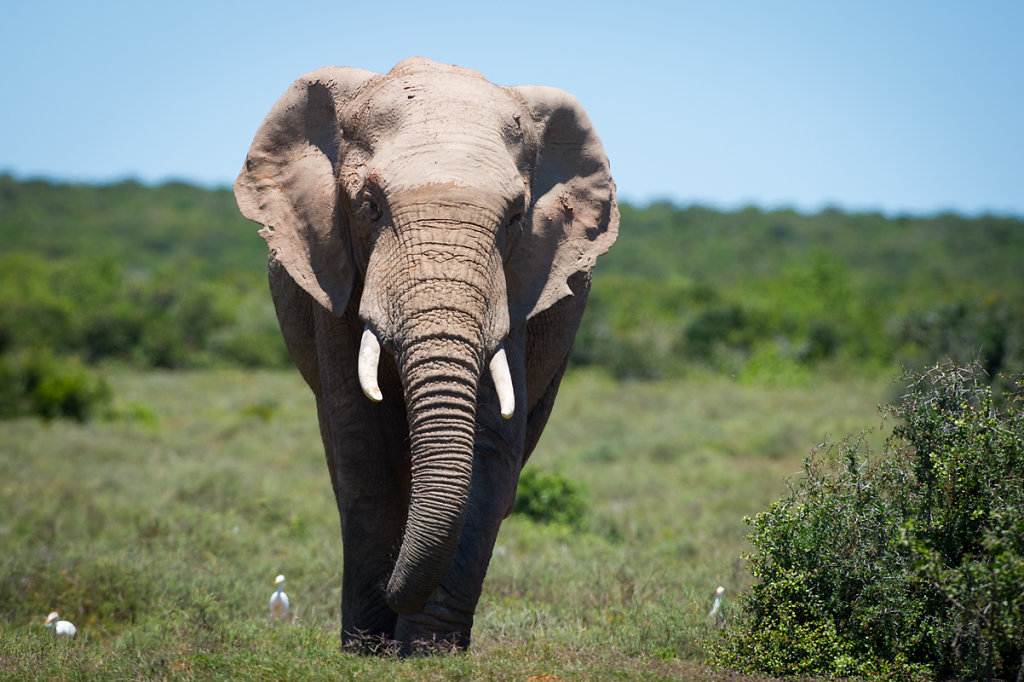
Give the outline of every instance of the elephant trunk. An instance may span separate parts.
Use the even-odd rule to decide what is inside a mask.
[[[446,351],[439,357],[436,352],[422,353],[422,348],[414,346],[399,362],[404,381],[409,415],[411,458],[411,478],[409,511],[403,541],[387,590],[387,603],[397,613],[415,613],[421,610],[448,570],[457,547],[467,506],[473,465],[477,384],[480,376],[480,362],[471,350],[446,343]]]
[[[409,423],[411,467],[409,509],[405,532],[386,594],[387,603],[395,612],[407,614],[420,612],[449,569],[457,549],[468,502],[473,467],[478,386],[483,372],[489,365],[504,416],[511,416],[514,405],[510,376],[501,343],[508,330],[508,312],[502,260],[491,230],[480,228],[481,221],[447,221],[439,227],[435,221],[419,221],[415,226],[416,239],[401,244],[386,237],[378,241],[372,259],[381,258],[381,263],[394,263],[389,254],[406,264],[402,267],[369,268],[368,280],[398,271],[409,278],[383,287],[366,287],[370,292],[389,292],[384,299],[364,300],[363,319],[373,331],[364,333],[364,345],[360,353],[360,382],[370,399],[381,399],[371,378],[376,354],[373,330],[381,333],[391,347],[402,382]]]

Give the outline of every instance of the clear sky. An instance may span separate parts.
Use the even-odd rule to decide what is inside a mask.
[[[498,85],[545,84],[563,88],[581,99],[605,144],[622,199],[640,204],[659,199],[729,208],[749,204],[814,211],[828,205],[889,213],[990,212],[1024,216],[1024,0],[1008,0],[606,1],[521,0],[517,2],[368,0],[348,1],[282,0],[137,2],[34,0],[8,3],[0,23],[0,172],[61,180],[102,182],[131,177],[147,182],[179,179],[209,186],[229,186],[265,113],[296,77],[319,66],[338,63],[383,72],[404,57],[416,54],[477,69]]]

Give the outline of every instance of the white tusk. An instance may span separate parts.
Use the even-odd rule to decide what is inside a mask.
[[[499,347],[490,362],[489,367],[499,399],[501,416],[506,419],[510,419],[513,415],[515,407],[515,401],[513,384],[505,351],[503,347]]]
[[[383,396],[378,385],[377,377],[380,352],[380,344],[378,338],[368,325],[364,330],[358,355],[358,376],[361,387],[366,397],[375,402],[380,402]]]

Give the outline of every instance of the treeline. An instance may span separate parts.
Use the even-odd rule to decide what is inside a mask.
[[[229,190],[206,190],[177,182],[149,188],[134,182],[95,186],[53,184],[41,181],[20,182],[6,175],[0,178],[0,354],[45,347],[56,354],[76,356],[91,364],[118,360],[142,367],[193,368],[215,365],[284,366],[288,360],[266,289],[266,248],[254,225],[240,216]]]
[[[619,242],[598,266],[592,296],[573,358],[576,364],[601,364],[620,377],[678,377],[697,365],[743,377],[801,377],[824,363],[848,369],[924,368],[945,357],[961,361],[979,360],[991,375],[1024,370],[1024,219],[988,216],[968,218],[949,213],[930,217],[848,214],[831,208],[810,216],[790,210],[763,211],[753,208],[729,212],[655,204],[645,208],[623,206]]]
[[[895,362],[922,367],[947,355],[960,360],[980,358],[989,372],[1020,371],[1024,362],[1024,219],[1007,217],[889,216],[826,210],[811,216],[788,210],[763,211],[753,208],[726,212],[661,203],[642,208],[623,204],[619,242],[599,263],[589,306],[572,358],[573,366],[600,365],[619,378],[674,378],[697,366],[746,377],[799,377],[825,363],[840,367],[889,369]],[[178,182],[152,187],[129,181],[105,185],[60,184],[0,177],[0,356],[10,359],[41,350],[89,364],[117,362],[143,367],[288,366],[265,280],[266,248],[254,225],[240,216],[229,189],[207,190]]]

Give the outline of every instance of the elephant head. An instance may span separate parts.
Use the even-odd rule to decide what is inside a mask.
[[[465,515],[473,464],[478,385],[490,366],[504,417],[513,415],[515,393],[508,364],[503,345],[509,333],[571,293],[567,280],[575,274],[588,272],[616,238],[618,219],[615,191],[604,149],[577,100],[553,87],[497,87],[475,72],[414,57],[401,62],[385,76],[347,67],[325,67],[303,76],[281,97],[259,129],[234,188],[242,214],[260,224],[272,258],[318,303],[339,316],[355,305],[365,329],[358,358],[348,358],[368,399],[406,401],[411,457],[409,510],[404,537],[387,590],[387,603],[398,613],[419,611],[448,569]],[[394,356],[404,395],[382,395],[376,379],[380,347]]]

